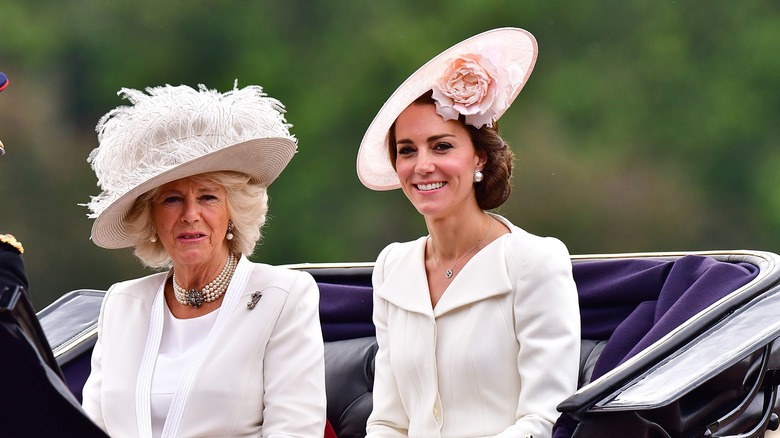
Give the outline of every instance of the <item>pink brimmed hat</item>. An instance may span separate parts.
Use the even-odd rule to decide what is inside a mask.
[[[432,89],[438,113],[447,120],[455,119],[464,114],[466,123],[477,127],[490,126],[502,116],[524,86],[533,69],[538,53],[536,40],[529,32],[518,28],[500,28],[484,32],[459,43],[438,55],[421,67],[399,86],[378,112],[365,134],[360,146],[357,159],[357,175],[365,186],[373,190],[389,190],[399,188],[400,183],[391,163],[388,148],[388,131],[402,111],[419,97]]]

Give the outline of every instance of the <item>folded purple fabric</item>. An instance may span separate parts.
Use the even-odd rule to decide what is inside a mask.
[[[758,273],[758,268],[748,263],[720,262],[710,257],[689,255],[673,261],[629,259],[584,262],[574,266],[575,280],[578,286],[583,338],[609,340],[595,365],[592,379],[597,378],[644,349],[699,312],[725,296],[751,281]]]
[[[746,263],[720,262],[710,257],[688,255],[674,261],[638,259],[605,260],[579,263],[573,266],[574,277],[578,287],[583,339],[608,340],[595,365],[591,380],[596,379],[644,349],[705,308],[754,279],[759,271],[756,266]],[[578,424],[569,415],[563,414],[554,425],[553,438],[570,438]]]

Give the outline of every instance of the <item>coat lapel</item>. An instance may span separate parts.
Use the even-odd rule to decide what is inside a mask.
[[[143,438],[152,438],[150,397],[151,391],[151,384],[156,356],[161,340],[163,326],[164,308],[164,287],[167,275],[158,286],[151,308],[146,342],[136,383],[135,404],[137,424],[139,436]]]
[[[377,295],[398,307],[408,311],[424,314],[433,317],[433,310],[431,304],[424,264],[424,253],[426,237],[421,237],[415,241],[400,245],[396,251],[388,256],[388,262],[385,267],[384,283],[376,291]]]
[[[505,258],[505,235],[490,243],[467,262],[444,293],[434,310],[431,305],[424,263],[424,252],[427,236],[401,246],[397,252],[388,257],[388,263],[385,267],[385,282],[376,290],[377,295],[398,307],[409,311],[437,317],[463,306],[492,297],[509,293],[512,288],[512,283],[508,275],[505,263],[501,263]]]

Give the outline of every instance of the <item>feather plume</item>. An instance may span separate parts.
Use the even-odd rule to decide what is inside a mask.
[[[236,81],[233,90],[223,93],[208,89],[202,83],[197,90],[187,86],[172,86],[150,87],[143,91],[124,88],[117,93],[132,104],[118,107],[103,115],[96,127],[99,146],[92,151],[87,159],[98,179],[97,184],[103,191],[86,204],[91,212],[88,216],[94,219],[110,205],[134,187],[168,170],[209,153],[252,139],[278,137],[296,141],[284,116],[285,110],[281,102],[266,95],[260,86],[253,85],[239,89]]]

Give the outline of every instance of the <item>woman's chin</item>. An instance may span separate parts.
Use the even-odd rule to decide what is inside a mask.
[[[205,250],[201,248],[188,248],[190,249],[179,250],[174,254],[171,255],[175,263],[186,265],[199,265],[205,263],[212,258],[214,250]]]

